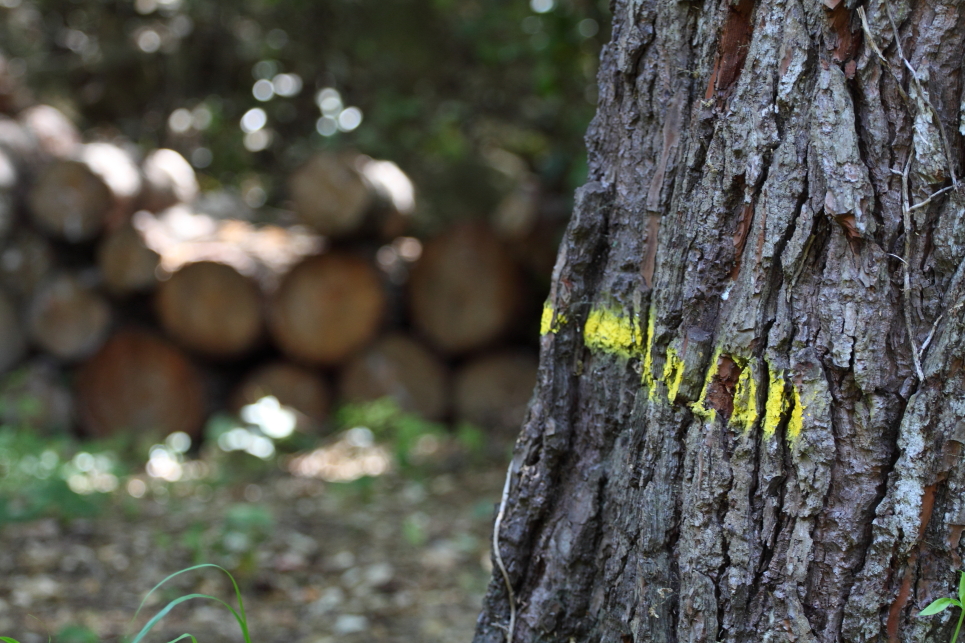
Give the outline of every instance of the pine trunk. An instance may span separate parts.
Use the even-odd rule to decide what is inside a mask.
[[[756,0],[713,3],[615,0],[613,39],[602,56],[600,107],[588,135],[591,179],[579,192],[544,313],[539,382],[517,445],[497,523],[495,568],[476,634],[476,643],[547,641],[949,641],[957,613],[917,618],[925,604],[956,589],[965,527],[965,304],[965,192],[957,180],[964,149],[960,132],[965,18],[961,2],[839,1]]]

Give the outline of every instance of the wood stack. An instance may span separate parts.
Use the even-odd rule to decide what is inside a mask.
[[[521,273],[510,242],[483,222],[457,224],[425,243],[404,235],[414,209],[414,190],[396,165],[349,153],[316,155],[292,175],[288,196],[305,227],[261,225],[203,214],[191,209],[199,186],[191,166],[174,150],[154,150],[142,156],[124,143],[84,142],[70,121],[51,106],[35,106],[12,118],[0,116],[0,397],[6,420],[46,433],[76,423],[88,435],[105,436],[126,431],[163,434],[178,430],[199,436],[207,414],[220,407],[235,412],[269,394],[298,411],[307,425],[323,426],[335,402],[363,402],[389,396],[403,409],[435,421],[460,420],[504,430],[518,423],[536,376],[533,352],[490,353],[512,344],[532,320],[521,319]],[[531,185],[497,212],[501,225],[518,237],[521,218],[532,217]],[[49,412],[31,412],[8,401],[17,397],[36,398]]]

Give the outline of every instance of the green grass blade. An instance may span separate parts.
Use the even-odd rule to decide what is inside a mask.
[[[12,638],[8,637],[0,636],[0,640],[4,643],[19,643],[18,641]]]
[[[203,563],[183,569],[169,575],[153,587],[147,594],[141,602],[135,614],[132,618],[132,621],[136,619],[144,605],[151,595],[163,585],[173,578],[184,573],[192,571],[201,568],[212,567],[228,572],[220,566],[208,563]]]
[[[213,600],[225,606],[232,614],[242,627],[243,634],[247,632],[241,618],[235,609],[222,600],[212,596],[203,594],[187,594],[171,601],[148,622],[130,643],[139,643],[154,626],[176,606],[186,601],[198,598]]]
[[[198,643],[195,637],[189,633],[186,633],[168,642],[169,643],[176,643],[186,638],[190,638],[193,643]]]
[[[919,612],[919,616],[930,616],[941,612],[953,605],[959,604],[957,600],[946,597],[935,600]]]
[[[244,637],[245,643],[251,643],[250,635],[248,631],[247,620],[240,589],[232,574],[225,569],[216,565],[212,565],[224,572],[229,578],[233,586],[239,606],[240,618],[236,615]]]

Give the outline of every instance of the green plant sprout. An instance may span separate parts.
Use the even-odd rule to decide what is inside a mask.
[[[961,572],[958,593],[958,599],[947,597],[939,598],[928,605],[919,613],[919,617],[924,616],[929,616],[937,614],[952,606],[958,607],[960,611],[958,621],[950,643],[956,643],[960,631],[965,617],[965,571]]]

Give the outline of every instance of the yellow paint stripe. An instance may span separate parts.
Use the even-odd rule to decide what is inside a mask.
[[[730,424],[741,428],[746,432],[751,430],[755,426],[759,416],[757,405],[757,398],[756,381],[754,377],[753,360],[741,365],[738,361],[738,366],[742,366],[742,370],[735,387],[735,392],[733,402],[733,410],[730,420]]]
[[[765,439],[772,437],[776,432],[782,419],[787,412],[790,401],[787,394],[783,370],[768,368],[768,392],[765,407],[765,415],[763,427],[763,432]]]
[[[792,442],[798,438],[803,429],[804,412],[805,408],[802,402],[799,390],[796,386],[792,385],[792,389],[793,405],[788,423],[787,434],[789,442]]]
[[[613,354],[626,358],[642,354],[644,339],[640,325],[636,318],[611,309],[602,308],[591,310],[584,327],[584,344],[592,350]]]
[[[540,330],[540,336],[552,333],[557,333],[567,321],[566,316],[562,314],[558,314],[554,309],[551,303],[548,301],[544,303],[541,317]]]

